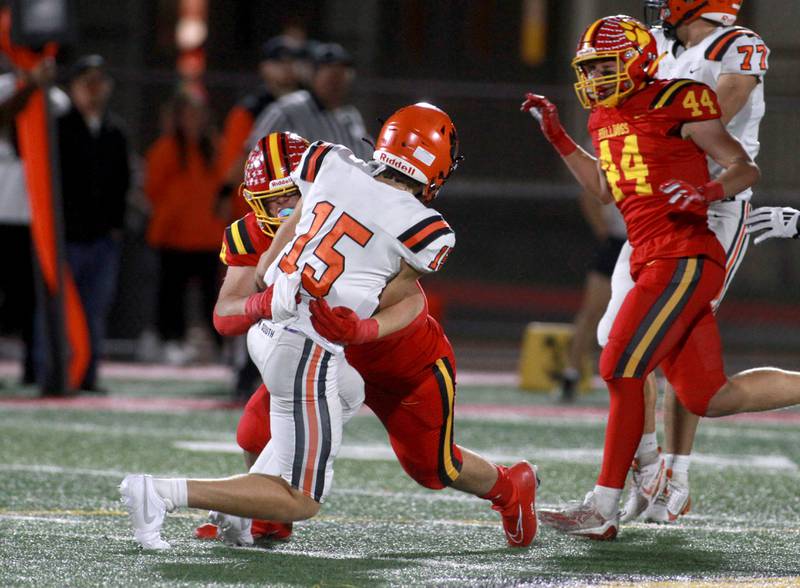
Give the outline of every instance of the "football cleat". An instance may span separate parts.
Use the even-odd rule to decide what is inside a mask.
[[[292,523],[277,522],[257,519],[253,519],[252,524],[251,533],[255,539],[288,540],[292,534],[293,530]]]
[[[620,522],[625,523],[635,520],[651,506],[662,492],[666,484],[666,473],[664,460],[659,452],[657,461],[643,466],[635,458],[632,467],[632,481],[629,488],[629,492],[620,516]]]
[[[288,540],[292,534],[292,523],[288,523],[276,522],[258,519],[253,519],[251,525],[251,534],[254,540],[262,539],[275,540]],[[220,537],[220,531],[216,524],[212,523],[206,523],[195,528],[194,535],[196,538],[205,540],[210,539],[216,539]]]
[[[532,542],[537,533],[538,525],[535,503],[537,489],[540,482],[535,467],[524,460],[506,469],[506,474],[514,488],[514,493],[511,500],[505,505],[493,505],[492,508],[501,514],[504,531],[508,544],[512,547],[526,547]]]
[[[133,474],[125,477],[119,487],[122,501],[128,513],[133,528],[136,541],[145,549],[161,550],[167,549],[171,546],[161,538],[160,532],[167,511],[175,508],[156,492],[151,476],[142,474]]]
[[[688,483],[684,484],[676,481],[672,478],[672,472],[668,469],[667,476],[667,482],[665,487],[652,505],[645,513],[645,519],[648,521],[662,523],[674,523],[681,516],[689,512],[691,508],[691,500]]]
[[[593,491],[589,491],[582,503],[575,503],[559,508],[539,510],[539,516],[542,523],[558,531],[571,535],[584,537],[594,540],[613,540],[618,533],[619,521],[619,512],[609,519],[605,517],[598,511]]]
[[[227,545],[234,546],[252,546],[254,542],[251,530],[251,519],[222,513],[214,511],[209,512],[209,521],[217,527],[218,531],[217,536],[221,540]]]
[[[219,530],[216,524],[210,523],[204,523],[196,528],[194,532],[194,537],[198,539],[206,540],[213,539],[217,539]]]

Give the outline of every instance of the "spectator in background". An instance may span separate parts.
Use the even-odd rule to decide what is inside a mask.
[[[581,377],[581,371],[588,354],[596,347],[596,332],[597,326],[606,309],[611,296],[611,278],[621,249],[627,238],[627,234],[624,220],[616,207],[600,204],[593,196],[583,193],[580,198],[581,208],[597,240],[597,246],[586,279],[582,304],[574,320],[574,329],[567,355],[565,368],[561,376],[561,401],[567,403],[574,402],[575,392]]]
[[[215,161],[215,137],[211,124],[208,106],[204,97],[180,91],[173,100],[173,130],[159,137],[146,153],[145,192],[152,205],[152,215],[147,234],[148,243],[159,253],[160,267],[157,324],[160,336],[165,345],[163,354],[169,363],[183,364],[193,360],[193,353],[186,343],[186,287],[193,278],[200,282],[204,323],[211,326],[217,290],[218,256],[219,240],[226,222],[215,214],[215,203],[220,177]]]
[[[287,94],[269,106],[256,120],[247,145],[248,150],[262,137],[272,132],[287,131],[296,133],[311,141],[322,140],[337,144],[342,144],[352,150],[357,157],[367,160],[372,159],[373,147],[363,140],[367,135],[363,119],[358,110],[347,102],[355,75],[352,56],[340,45],[335,43],[320,43],[312,45],[310,50],[314,70],[310,87]]]
[[[113,88],[113,82],[107,72],[105,60],[100,55],[87,55],[77,60],[70,70],[68,92],[73,106],[57,122],[67,261],[77,287],[86,315],[90,336],[91,358],[81,389],[97,392],[97,362],[101,353],[107,319],[116,289],[127,195],[131,179],[127,138],[120,121],[108,111],[108,104]]]
[[[30,72],[11,72],[0,74],[0,250],[7,253],[4,258],[4,268],[0,275],[0,326],[3,333],[19,333],[24,346],[22,360],[22,384],[31,384],[35,382],[33,343],[33,321],[36,297],[34,285],[32,248],[30,233],[31,213],[26,189],[24,172],[18,150],[15,119],[18,113],[25,108],[31,95],[39,88],[54,81],[55,65],[52,60],[44,60]],[[60,90],[51,87],[50,96],[51,108],[58,112],[67,109],[68,99]]]
[[[231,219],[238,219],[249,211],[243,198],[235,198],[242,173],[246,152],[245,145],[251,133],[254,121],[265,108],[282,96],[300,88],[300,69],[298,62],[307,59],[305,44],[296,38],[283,35],[271,38],[262,46],[258,72],[262,82],[259,89],[247,95],[230,110],[225,120],[220,148],[219,165],[225,179],[218,194],[221,216]]]

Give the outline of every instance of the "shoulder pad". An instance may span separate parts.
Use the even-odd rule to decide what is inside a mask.
[[[334,144],[318,141],[312,144],[304,154],[300,169],[299,175],[300,179],[309,182],[313,182],[317,175],[326,157],[336,147]]]
[[[649,108],[651,110],[663,108],[670,106],[683,91],[693,86],[703,89],[711,89],[706,85],[697,81],[689,79],[674,79],[667,82],[658,92],[650,103]]]
[[[225,229],[225,244],[230,255],[237,255],[256,254],[257,252],[249,233],[246,221],[247,217],[243,217],[230,225]]]
[[[442,236],[453,233],[452,229],[440,214],[433,212],[409,228],[397,237],[400,242],[412,252],[418,253],[424,249],[431,243]]]
[[[742,37],[749,37],[761,40],[759,35],[752,31],[744,27],[734,27],[721,33],[709,45],[706,50],[704,55],[707,60],[721,62],[726,53],[736,40]]]

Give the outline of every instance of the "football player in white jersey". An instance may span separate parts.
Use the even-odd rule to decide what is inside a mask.
[[[219,480],[160,479],[140,474],[126,476],[119,488],[133,524],[135,538],[144,548],[163,549],[170,547],[159,535],[166,512],[182,506],[212,510],[239,517],[289,522],[314,517],[331,487],[334,459],[341,443],[342,411],[337,373],[348,368],[341,346],[321,336],[313,327],[312,310],[313,304],[351,309],[361,319],[356,326],[364,331],[362,341],[384,337],[408,325],[418,312],[408,315],[388,313],[372,316],[389,281],[404,280],[415,283],[418,275],[435,272],[442,266],[454,244],[454,233],[441,216],[427,206],[458,164],[455,127],[444,112],[426,103],[406,108],[412,111],[413,127],[402,129],[385,125],[372,162],[361,162],[346,147],[318,142],[311,145],[290,177],[303,194],[290,219],[283,224],[275,239],[278,246],[265,253],[267,294],[253,299],[260,307],[263,319],[248,331],[248,348],[270,392],[271,439],[247,475]],[[528,501],[521,503],[518,488],[507,480],[501,489],[497,467],[466,451],[472,467],[468,474],[465,462],[459,478],[473,487],[462,489],[495,501],[495,490],[520,507],[513,517],[520,541],[530,542],[536,534],[535,496],[536,475],[528,463]],[[289,230],[295,234],[282,249],[280,243]]]
[[[717,94],[722,112],[722,120],[729,132],[741,142],[751,158],[755,159],[759,150],[758,129],[765,111],[763,79],[768,67],[769,49],[759,35],[745,27],[734,26],[742,2],[729,0],[644,0],[645,19],[657,40],[661,58],[657,77],[661,79],[689,78],[709,85]],[[656,438],[655,410],[657,394],[656,378],[651,374],[645,390],[646,406],[645,428],[633,467],[633,479],[620,522],[630,521],[644,514],[647,519],[660,522],[673,522],[690,508],[688,473],[690,455],[699,418],[681,406],[668,386],[665,396],[665,455],[661,455]],[[749,240],[744,224],[749,211],[752,192],[748,189],[732,198],[711,204],[708,212],[709,226],[716,235],[727,254],[726,275],[723,287],[711,305],[717,308],[742,260]],[[630,244],[626,243],[620,254],[612,278],[612,298],[598,328],[598,342],[605,347],[613,320],[633,283],[629,272]],[[714,162],[709,161],[710,174],[714,177],[722,171]],[[696,104],[698,114],[702,105]]]

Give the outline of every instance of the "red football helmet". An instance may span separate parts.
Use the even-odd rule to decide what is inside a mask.
[[[641,88],[654,77],[659,59],[656,41],[647,28],[639,21],[629,16],[619,15],[600,19],[591,24],[582,35],[577,48],[576,55],[572,62],[578,79],[575,89],[581,103],[586,109],[598,106],[613,107],[619,104],[627,95]],[[616,61],[616,67],[610,67],[608,73],[594,74],[589,67],[590,62],[605,61]]]
[[[289,176],[299,163],[303,154],[310,144],[297,134],[285,132],[276,132],[261,138],[248,156],[244,171],[244,180],[239,190],[254,212],[262,231],[268,235],[273,236],[278,225],[289,216],[281,214],[275,216],[269,213],[266,204],[269,199],[286,196],[299,195],[299,190]]]
[[[645,21],[648,26],[661,26],[669,37],[674,38],[676,29],[681,25],[690,23],[700,18],[712,21],[727,26],[734,25],[741,7],[742,0],[644,0]]]
[[[390,116],[383,125],[377,139],[373,158],[378,162],[399,171],[424,185],[421,200],[426,203],[430,202],[455,169],[460,159],[458,155],[458,140],[455,127],[449,116],[442,110],[428,103],[418,103],[400,109]]]

